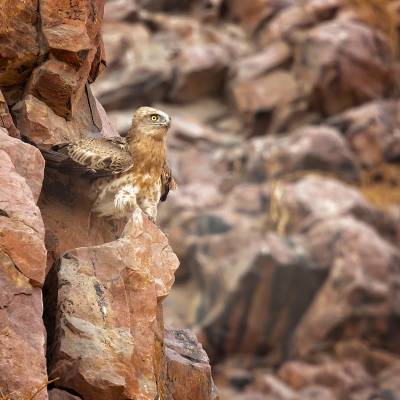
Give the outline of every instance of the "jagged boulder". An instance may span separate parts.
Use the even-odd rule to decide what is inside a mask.
[[[319,24],[299,37],[295,52],[294,71],[298,79],[304,83],[304,90],[309,93],[309,99],[312,106],[324,115],[333,115],[349,107],[358,105],[369,101],[373,99],[388,96],[392,93],[395,86],[393,70],[394,66],[390,44],[388,38],[368,25],[349,19],[339,19]]]
[[[39,40],[38,23],[38,0],[31,0],[21,3],[16,3],[11,0],[7,0],[2,3],[0,10],[0,22],[1,20],[0,34],[2,38],[2,44],[0,48],[0,86],[8,86],[18,84],[25,81],[29,77],[32,70],[37,62],[40,52],[38,41]]]
[[[183,399],[189,399],[198,400],[202,399],[217,400],[218,396],[213,381],[208,357],[194,334],[189,330],[166,330],[164,340],[165,363],[164,370],[166,374],[162,381],[161,398],[166,400]]]
[[[165,236],[139,212],[136,220],[132,220],[125,229],[124,235],[116,241],[93,247],[72,250],[63,256],[57,269],[52,271],[48,281],[46,295],[48,304],[46,310],[49,339],[50,376],[61,378],[56,384],[70,389],[86,399],[110,398],[117,399],[121,396],[131,398],[154,399],[157,393],[156,365],[162,363],[156,348],[162,345],[156,335],[157,314],[161,299],[167,295],[173,282],[174,272],[178,265],[176,257],[167,243]]]
[[[383,101],[374,101],[366,104],[359,107],[350,109],[338,115],[328,119],[328,124],[337,128],[344,136],[364,166],[371,168],[386,162],[391,162],[396,163],[400,157],[400,134],[398,130],[400,115],[400,105],[398,101],[394,100],[387,100]]]
[[[43,179],[44,161],[40,153],[36,148],[9,136],[5,129],[0,128],[0,284],[0,319],[1,323],[0,338],[0,388],[4,394],[13,392],[22,395],[28,395],[47,381],[46,362],[44,349],[46,337],[42,319],[43,310],[41,288],[45,279],[46,250],[44,244],[44,225],[38,208],[36,204]],[[36,396],[40,400],[47,400],[47,395],[45,391]]]
[[[7,130],[9,135],[15,137],[19,138],[20,137],[20,133],[18,129],[16,128],[11,115],[9,111],[9,108],[3,94],[0,89],[0,127],[2,127],[6,129]]]
[[[399,350],[398,343],[394,336],[393,324],[398,325],[397,318],[399,307],[399,295],[398,291],[399,273],[399,253],[397,249],[379,236],[375,230],[365,224],[350,217],[322,221],[309,230],[305,239],[309,243],[315,260],[321,265],[330,265],[330,274],[296,330],[292,352],[302,355],[306,354],[321,346],[327,345],[330,341],[345,338],[364,337],[367,333],[370,343],[395,351]],[[325,304],[331,304],[328,309]]]

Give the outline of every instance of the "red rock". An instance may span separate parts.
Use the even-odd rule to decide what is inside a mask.
[[[209,22],[218,22],[221,17],[224,1],[222,0],[208,0],[206,1],[195,2],[193,9],[193,13],[201,18],[202,21]]]
[[[207,243],[207,254],[216,261],[216,256],[225,257],[226,265],[219,262],[216,266],[209,263],[203,266],[207,259],[204,254],[195,254],[198,260],[196,268],[205,274],[204,278],[199,280],[205,282],[202,292],[207,294],[201,305],[199,313],[204,319],[201,325],[202,342],[212,360],[217,361],[230,354],[249,354],[268,355],[270,361],[280,363],[289,350],[293,329],[300,320],[325,277],[326,270],[314,268],[305,249],[271,234],[262,239],[243,230],[241,240],[231,234],[226,234],[218,241]],[[217,269],[218,279],[211,274]],[[283,319],[276,319],[278,315],[285,315]],[[221,246],[224,240],[225,247]]]
[[[380,237],[377,232],[365,224],[350,217],[325,220],[315,225],[307,234],[305,238],[308,242],[310,250],[318,265],[330,265],[330,274],[297,328],[294,336],[293,347],[295,354],[304,355],[323,344],[327,344],[332,340],[334,331],[336,341],[342,338],[362,337],[367,333],[370,344],[396,350],[398,344],[391,327],[391,315],[396,311],[398,271],[394,266],[399,264],[399,252],[391,245]]]
[[[27,137],[36,145],[40,147],[50,147],[55,144],[77,140],[86,135],[91,135],[95,134],[105,136],[116,136],[117,132],[113,129],[100,105],[91,95],[90,89],[86,89],[77,106],[80,112],[75,114],[72,119],[68,121],[54,113],[45,103],[30,95],[16,105],[13,109],[17,116],[17,123],[22,135]]]
[[[239,59],[231,66],[230,70],[231,80],[235,81],[246,81],[257,78],[271,70],[279,67],[290,59],[291,55],[291,50],[288,44],[283,41],[275,41],[265,47],[262,51],[258,51],[254,54]]]
[[[394,85],[390,64],[391,60],[390,49],[386,37],[366,25],[348,20],[335,20],[320,24],[305,33],[298,41],[296,46],[294,71],[298,80],[302,82],[306,93],[311,90],[310,101],[314,108],[325,115],[332,115],[352,106],[358,105],[376,98],[381,98],[390,94],[393,89]]]
[[[29,187],[36,202],[38,200],[41,190],[43,180],[44,168],[44,160],[39,150],[34,147],[19,140],[6,135],[6,132],[0,128],[0,149],[6,152],[10,158],[18,174],[22,176]]]
[[[52,389],[48,392],[49,400],[78,400],[81,399],[77,396],[75,396],[63,390],[62,390],[55,388],[53,389]]]
[[[9,135],[13,137],[20,138],[20,133],[16,127],[15,127],[11,114],[9,113],[9,109],[3,94],[0,89],[0,127],[5,128],[8,132]]]
[[[230,64],[232,60],[246,54],[252,49],[245,40],[245,36],[241,30],[228,25],[222,25],[217,29],[211,25],[202,25],[192,18],[181,18],[170,18],[160,21],[160,26],[166,30],[169,34],[177,37],[181,44],[176,50],[175,65],[176,76],[173,82],[169,97],[172,101],[183,102],[193,101],[208,95],[214,95],[221,91]]]
[[[216,93],[221,89],[229,60],[229,55],[225,49],[217,44],[209,43],[194,45],[183,47],[177,59],[177,77],[169,96],[172,101],[181,102],[186,102],[191,101],[203,96]]]
[[[109,0],[105,2],[104,11],[105,22],[131,21],[136,19],[139,9],[138,5],[136,0],[135,1],[129,0]]]
[[[37,23],[38,21],[38,0],[29,0],[17,3],[11,0],[6,0],[2,2],[0,10],[0,35],[2,43],[0,50],[0,86],[8,86],[20,83],[28,78],[33,67],[36,63],[40,52],[38,41]]]
[[[24,100],[20,102],[14,107],[14,111],[17,115],[17,124],[23,136],[27,136],[34,144],[41,146],[49,146],[59,143],[65,142],[69,140],[73,141],[81,138],[81,132],[69,128],[72,124],[67,121],[63,118],[57,115],[43,102],[29,94]]]
[[[282,129],[290,115],[291,111],[296,111],[291,105],[300,95],[298,84],[293,75],[284,71],[278,70],[254,80],[236,83],[232,85],[230,89],[235,106],[237,110],[245,121],[251,126],[252,135],[260,135],[264,134],[269,130],[273,131]],[[284,109],[291,110],[288,115],[280,115]]]
[[[168,400],[178,399],[209,400],[214,400],[218,399],[217,392],[212,379],[210,366],[207,355],[198,342],[194,334],[187,330],[167,330],[165,333],[164,344],[166,377],[164,377],[161,392],[161,398]]]
[[[0,166],[0,200],[2,205],[1,223],[0,247],[7,249],[7,253],[11,258],[20,272],[37,284],[44,284],[44,264],[46,256],[44,245],[44,228],[39,209],[37,208],[33,194],[25,179],[19,175],[12,161],[21,161],[23,156],[30,153],[31,157],[36,157],[37,163],[32,165],[38,168],[34,173],[28,171],[27,164],[19,166],[18,171],[28,172],[26,178],[33,179],[32,185],[36,190],[41,182],[44,167],[43,160],[36,150],[25,144],[12,143],[17,140],[10,137],[0,128],[0,151],[2,155],[2,162]],[[11,158],[8,153],[10,150]]]
[[[111,23],[105,24],[104,37],[106,46],[109,52],[108,57],[110,68],[105,72],[104,81],[96,84],[96,94],[107,109],[126,108],[128,103],[133,107],[167,98],[174,102],[184,102],[196,100],[200,97],[217,93],[222,87],[231,60],[248,51],[250,45],[245,42],[243,33],[238,29],[224,25],[217,29],[210,25],[202,26],[195,18],[184,16],[175,16],[142,12],[141,19],[159,32],[153,36],[143,24]]]
[[[176,258],[167,244],[165,236],[139,212],[135,220],[130,223],[121,239],[98,246],[72,250],[63,257],[59,268],[48,283],[48,291],[58,289],[58,301],[51,300],[54,295],[49,293],[48,326],[50,337],[50,375],[61,377],[56,385],[73,390],[86,399],[98,399],[101,395],[111,399],[123,396],[153,400],[157,393],[157,380],[155,368],[160,361],[157,354],[158,340],[156,334],[156,320],[158,313],[158,304],[169,291],[173,282],[173,274],[178,264]],[[70,286],[63,283],[70,282]]]
[[[365,166],[372,167],[380,164],[383,162],[396,162],[400,157],[400,134],[396,131],[400,120],[400,106],[399,102],[391,100],[385,101],[375,101],[353,109],[348,110],[337,116],[328,119],[328,123],[334,126],[341,131],[360,160]]]
[[[260,379],[256,382],[256,386],[263,392],[274,399],[279,400],[296,400],[297,398],[295,391],[294,391],[278,378],[271,374],[268,374],[258,378]]]
[[[179,11],[183,12],[188,10],[194,2],[196,0],[189,0],[184,2],[177,0],[137,0],[138,4],[144,8],[154,11]]]
[[[341,359],[347,359],[357,361],[363,364],[369,373],[374,375],[391,366],[399,361],[399,357],[386,351],[378,349],[371,348],[364,342],[357,340],[349,340],[351,341],[339,342],[335,347],[335,354]]]
[[[298,394],[298,398],[301,400],[321,400],[319,399],[328,400],[335,400],[339,399],[335,395],[333,391],[325,387],[318,385],[311,385],[301,390]]]
[[[0,323],[2,328],[0,334],[0,387],[4,395],[11,393],[27,396],[47,382],[45,351],[44,352],[46,333],[43,326],[42,315],[43,311],[41,289],[31,287],[28,279],[17,270],[13,262],[4,252],[0,252],[1,265],[0,270],[0,286],[1,290],[0,303]],[[47,394],[45,390],[37,396],[37,400],[47,400]]]
[[[400,396],[400,383],[398,378],[400,370],[400,362],[381,372],[378,377],[378,384],[380,389],[377,394],[382,396],[383,399],[385,396],[390,398],[391,397],[395,399]],[[377,397],[378,399],[381,397]]]
[[[99,76],[103,73],[107,65],[105,50],[104,45],[102,38],[101,37],[94,59],[92,63],[91,69],[89,73],[88,81],[89,83],[93,83],[97,78]]]
[[[330,388],[341,399],[345,394],[357,389],[372,386],[372,379],[365,371],[361,364],[353,361],[346,361],[342,363],[338,363],[331,361],[316,365],[307,364],[300,361],[292,361],[284,364],[283,367],[279,370],[278,375],[282,380],[296,390],[301,390],[304,395],[304,389],[313,385],[318,385]]]
[[[277,184],[273,190],[272,196],[274,201],[278,201],[282,212],[286,214],[287,220],[284,227],[284,231],[300,232],[305,230],[317,222],[337,218],[344,215],[353,215],[360,219],[377,226],[384,217],[383,213],[374,207],[365,199],[361,193],[352,187],[341,182],[327,177],[309,175],[293,183],[285,184]]]
[[[233,390],[229,388],[218,388],[221,400],[264,400],[266,399],[265,394],[251,390],[243,392],[242,391],[238,392]],[[275,398],[269,397],[268,400],[276,400]]]
[[[256,177],[260,179],[278,179],[308,172],[322,171],[333,174],[347,181],[356,182],[360,180],[361,171],[357,160],[347,146],[346,142],[338,131],[322,126],[312,126],[302,128],[282,137],[255,139],[248,143],[243,152],[247,161],[245,167],[246,174],[250,177]]]
[[[70,120],[75,113],[76,107],[84,90],[87,76],[83,77],[84,81],[77,73],[73,67],[63,62],[55,60],[48,60],[33,71],[32,75],[25,92],[33,95],[37,98],[45,103],[58,115],[68,120]]]
[[[300,5],[295,2],[286,2],[288,7],[284,7],[276,12],[267,24],[261,24],[257,32],[258,43],[263,46],[268,44],[272,41],[278,39],[287,39],[291,42],[300,33],[312,26],[316,25],[322,21],[331,19],[343,4],[343,0],[308,0]]]
[[[101,80],[97,81],[94,87],[94,93],[108,110],[118,108],[124,109],[129,105],[130,110],[163,98],[166,94],[172,75],[170,55],[175,46],[175,42],[164,40],[162,36],[152,39],[149,30],[142,24],[108,23],[103,26],[103,36],[104,44],[107,50],[107,60],[108,66]]]
[[[286,38],[295,32],[298,28],[304,28],[311,25],[315,21],[314,17],[304,5],[295,5],[285,8],[277,13],[277,15],[267,24],[265,29],[258,33],[258,40],[261,45],[265,45],[276,39]]]
[[[297,96],[297,85],[292,75],[285,72],[279,71],[270,74],[262,78],[253,81],[235,85],[232,90],[236,105],[239,111],[245,115],[251,113],[270,111],[275,107],[293,101]],[[285,88],[283,92],[277,89]]]
[[[258,26],[262,23],[262,21],[272,16],[281,9],[292,3],[290,0],[276,0],[272,1],[262,0],[258,0],[250,2],[245,2],[238,0],[229,0],[226,5],[229,14],[232,19],[239,22],[247,29],[252,32],[254,32]]]
[[[195,121],[185,120],[177,116],[174,120],[174,126],[171,133],[176,139],[194,143],[199,141],[203,141],[212,140],[213,132],[209,129],[207,129],[204,125],[196,123]]]
[[[36,68],[25,93],[32,93],[47,104],[56,114],[69,120],[77,118],[75,111],[82,106],[80,100],[85,91],[85,85],[88,80],[94,81],[101,69],[101,65],[104,58],[100,30],[103,16],[104,0],[79,0],[72,3],[64,0],[55,8],[51,0],[43,0],[40,4],[41,27],[44,38],[51,54],[51,58],[56,57],[59,61],[51,59]]]
[[[98,46],[99,36],[103,15],[103,1],[99,0],[92,0],[88,1],[82,0],[72,3],[66,1],[60,2],[56,8],[51,0],[42,0],[40,4],[41,25],[43,34],[51,53],[61,60],[77,68],[81,68],[86,71],[87,76]]]
[[[46,365],[44,350],[46,335],[43,325],[42,316],[43,309],[41,291],[38,287],[43,284],[45,271],[46,250],[44,246],[44,228],[40,213],[35,203],[40,190],[44,165],[43,160],[38,150],[29,145],[9,136],[4,129],[0,128],[0,265],[0,387],[4,395],[11,393],[22,396],[30,396],[34,391],[47,382]],[[38,394],[37,399],[46,400],[48,396],[45,391]]]

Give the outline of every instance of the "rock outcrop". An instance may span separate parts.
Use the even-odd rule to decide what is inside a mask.
[[[212,380],[211,371],[208,356],[197,341],[196,336],[189,330],[166,330],[164,339],[165,347],[165,361],[164,372],[168,375],[162,378],[161,398],[170,399],[201,399],[205,398],[213,400],[218,399],[217,392]]]
[[[1,289],[0,302],[0,319],[1,323],[0,338],[0,387],[3,393],[28,393],[47,381],[45,350],[46,334],[42,319],[43,307],[41,289],[44,283],[46,263],[46,251],[44,243],[45,230],[39,209],[36,205],[43,179],[44,161],[39,151],[32,146],[10,136],[4,128],[0,128],[0,247],[0,285]],[[47,399],[46,393],[41,393],[36,397],[41,400]]]
[[[45,294],[47,305],[46,315],[49,336],[48,351],[50,377],[60,377],[57,385],[70,390],[87,400],[103,398],[111,399],[128,398],[154,399],[159,391],[157,387],[157,370],[161,370],[162,330],[162,319],[161,301],[168,293],[174,280],[174,273],[179,264],[165,237],[140,212],[126,226],[121,239],[101,245],[73,250],[64,254],[58,266],[50,271]]]
[[[92,399],[186,399],[211,400],[217,398],[207,355],[191,332],[164,331],[162,302],[169,294],[179,262],[168,243],[166,236],[138,210],[125,225],[90,217],[90,198],[88,180],[63,175],[47,168],[38,148],[48,148],[55,144],[90,136],[112,137],[118,135],[101,105],[92,93],[90,86],[106,66],[101,31],[104,4],[102,0],[78,1],[57,3],[45,0],[14,3],[7,1],[0,6],[0,317],[0,397],[9,399],[34,398],[39,400]],[[181,382],[191,382],[188,387]]]

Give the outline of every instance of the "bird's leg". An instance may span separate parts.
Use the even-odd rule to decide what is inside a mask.
[[[122,187],[116,194],[114,198],[114,205],[117,213],[121,215],[125,215],[126,213],[135,209],[138,207],[137,200],[136,196],[138,192],[137,188],[131,184],[127,184]]]

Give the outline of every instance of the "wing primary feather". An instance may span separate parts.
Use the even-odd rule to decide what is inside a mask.
[[[46,165],[51,168],[55,168],[64,173],[75,175],[87,175],[93,178],[109,176],[120,173],[132,166],[133,161],[131,156],[126,149],[126,141],[122,138],[103,139],[89,138],[79,140],[75,143],[64,143],[53,146],[52,149],[40,149],[46,161]]]

